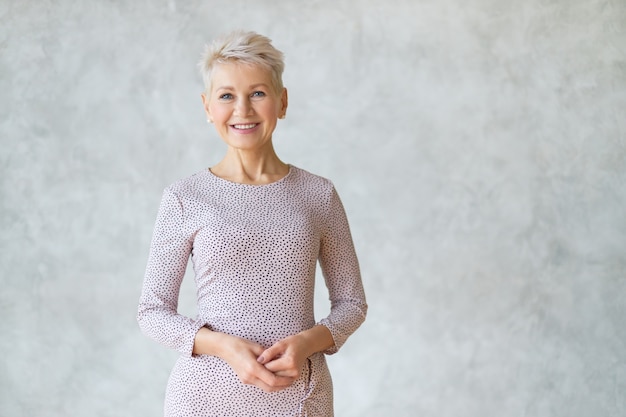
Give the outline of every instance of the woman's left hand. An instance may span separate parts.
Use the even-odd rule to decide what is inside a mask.
[[[265,351],[258,357],[257,361],[262,364],[270,371],[276,375],[294,378],[298,379],[303,365],[308,357],[317,352],[325,351],[334,345],[334,341],[328,328],[322,325],[316,325],[309,329],[288,337],[279,341]]]
[[[304,363],[309,355],[313,353],[308,351],[305,338],[297,334],[281,340],[263,352],[259,357],[257,361],[265,366],[271,372],[278,376],[283,376],[298,379]]]

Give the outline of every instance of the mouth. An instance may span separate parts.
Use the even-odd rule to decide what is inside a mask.
[[[259,123],[250,123],[248,124],[237,124],[231,125],[231,127],[237,130],[248,130],[253,129],[259,125]]]

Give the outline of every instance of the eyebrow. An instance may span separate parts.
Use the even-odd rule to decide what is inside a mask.
[[[254,89],[261,86],[264,87],[269,88],[269,86],[267,84],[263,83],[259,83],[249,86],[250,89]],[[235,88],[231,86],[221,86],[216,89],[216,91],[225,90],[232,90]]]

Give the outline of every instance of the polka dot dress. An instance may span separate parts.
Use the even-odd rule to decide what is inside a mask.
[[[331,300],[331,313],[317,323],[330,329],[335,344],[325,354],[335,353],[364,320],[367,308],[357,260],[343,206],[331,182],[291,165],[288,174],[278,181],[264,185],[250,185],[231,182],[218,177],[206,170],[173,184],[164,191],[155,227],[138,313],[138,324],[147,335],[166,346],[180,351],[181,355],[171,373],[166,392],[165,415],[178,417],[221,416],[298,416],[321,417],[333,415],[332,383],[323,352],[312,355],[305,364],[299,379],[286,389],[272,393],[242,383],[227,363],[218,357],[192,354],[195,333],[202,327],[238,336],[268,347],[288,336],[315,326],[313,299],[316,263],[319,259]],[[197,290],[198,316],[194,319],[177,314],[178,294],[190,255],[192,260]]]

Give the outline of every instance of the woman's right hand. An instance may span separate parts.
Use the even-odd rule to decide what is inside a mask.
[[[293,377],[279,376],[270,371],[256,360],[265,350],[263,346],[245,339],[223,333],[214,332],[206,328],[201,328],[196,335],[193,352],[195,354],[205,354],[219,357],[229,364],[238,377],[244,384],[257,386],[267,392],[273,392],[282,390],[292,385],[295,380]]]

